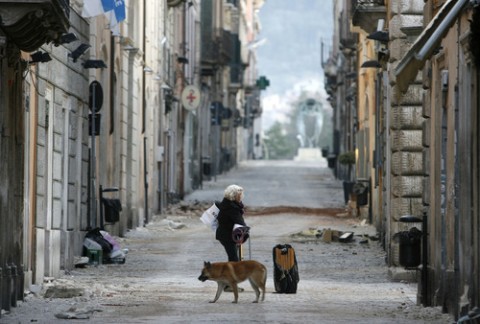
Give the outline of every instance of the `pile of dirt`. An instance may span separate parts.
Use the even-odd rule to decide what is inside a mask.
[[[263,216],[281,214],[295,214],[310,215],[327,216],[347,218],[352,216],[342,208],[314,208],[290,206],[257,207],[252,207],[246,206],[245,211],[247,216]],[[210,207],[212,203],[211,201],[200,201],[196,200],[192,202],[185,202],[183,201],[177,204],[170,205],[165,212],[166,215],[196,216],[200,217],[204,211]]]

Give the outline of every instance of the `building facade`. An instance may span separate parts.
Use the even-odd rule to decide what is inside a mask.
[[[15,306],[14,300],[23,298],[23,288],[42,283],[44,277],[54,277],[74,267],[77,258],[83,254],[83,239],[90,229],[101,228],[114,235],[122,236],[129,229],[143,226],[202,183],[231,168],[247,156],[243,153],[247,136],[253,129],[247,122],[244,94],[252,83],[245,84],[246,64],[241,55],[258,29],[248,30],[252,35],[245,39],[247,26],[258,26],[252,11],[260,9],[263,1],[161,0],[130,0],[117,3],[125,6],[123,19],[117,24],[109,14],[89,14],[83,0],[52,0],[48,1],[0,1],[0,120],[1,182],[3,189],[0,195],[0,298],[2,310]],[[105,219],[103,198],[119,199],[122,208],[118,220],[109,222]]]
[[[479,307],[480,291],[478,276],[480,255],[478,194],[478,131],[479,37],[479,4],[475,1],[397,1],[359,0],[336,2],[334,48],[326,64],[327,89],[330,93],[330,100],[336,103],[337,116],[354,114],[353,123],[336,123],[337,143],[347,143],[351,133],[355,140],[353,146],[356,152],[355,175],[357,182],[367,179],[369,185],[369,200],[362,216],[367,217],[376,225],[387,253],[387,262],[394,278],[411,277],[418,281],[418,302],[426,306],[438,306],[460,319],[471,319],[478,315],[475,311]],[[348,79],[343,71],[349,71],[355,80],[354,105],[350,107],[346,102],[349,95],[347,87]],[[349,33],[355,33],[356,41],[348,43]],[[409,242],[401,240],[404,234],[412,235]],[[347,59],[346,52],[353,53],[354,59]],[[420,231],[412,232],[412,227]]]

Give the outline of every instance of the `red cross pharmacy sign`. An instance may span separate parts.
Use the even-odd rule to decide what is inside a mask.
[[[186,86],[182,92],[181,99],[181,101],[184,107],[188,110],[193,110],[195,109],[199,106],[200,102],[200,93],[199,89],[195,86],[191,85],[187,86]]]

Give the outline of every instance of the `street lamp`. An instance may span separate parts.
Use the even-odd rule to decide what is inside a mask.
[[[361,68],[380,68],[382,67],[380,63],[376,60],[367,60],[369,61],[365,61],[361,66]]]
[[[59,44],[68,44],[77,40],[78,40],[78,36],[74,33],[72,32],[73,33],[69,33],[61,35],[59,40]]]
[[[52,60],[52,59],[48,53],[46,52],[45,52],[38,51],[32,54],[31,55],[31,59],[28,63],[32,64],[41,62],[42,63],[48,62]]]
[[[76,62],[78,58],[84,54],[91,46],[91,45],[83,43],[70,53],[67,55],[72,58],[73,62]]]
[[[93,68],[97,69],[98,68],[107,68],[107,66],[103,60],[88,60],[83,63],[84,68],[88,69]]]

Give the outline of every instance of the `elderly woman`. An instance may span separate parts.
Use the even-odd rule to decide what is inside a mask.
[[[243,216],[244,212],[244,207],[242,201],[244,192],[243,188],[237,185],[229,185],[224,192],[224,199],[220,202],[215,202],[220,211],[217,218],[218,222],[218,227],[216,231],[216,239],[223,245],[228,256],[228,261],[239,261],[239,256],[237,250],[237,246],[232,237],[233,228],[235,224],[246,226]]]

